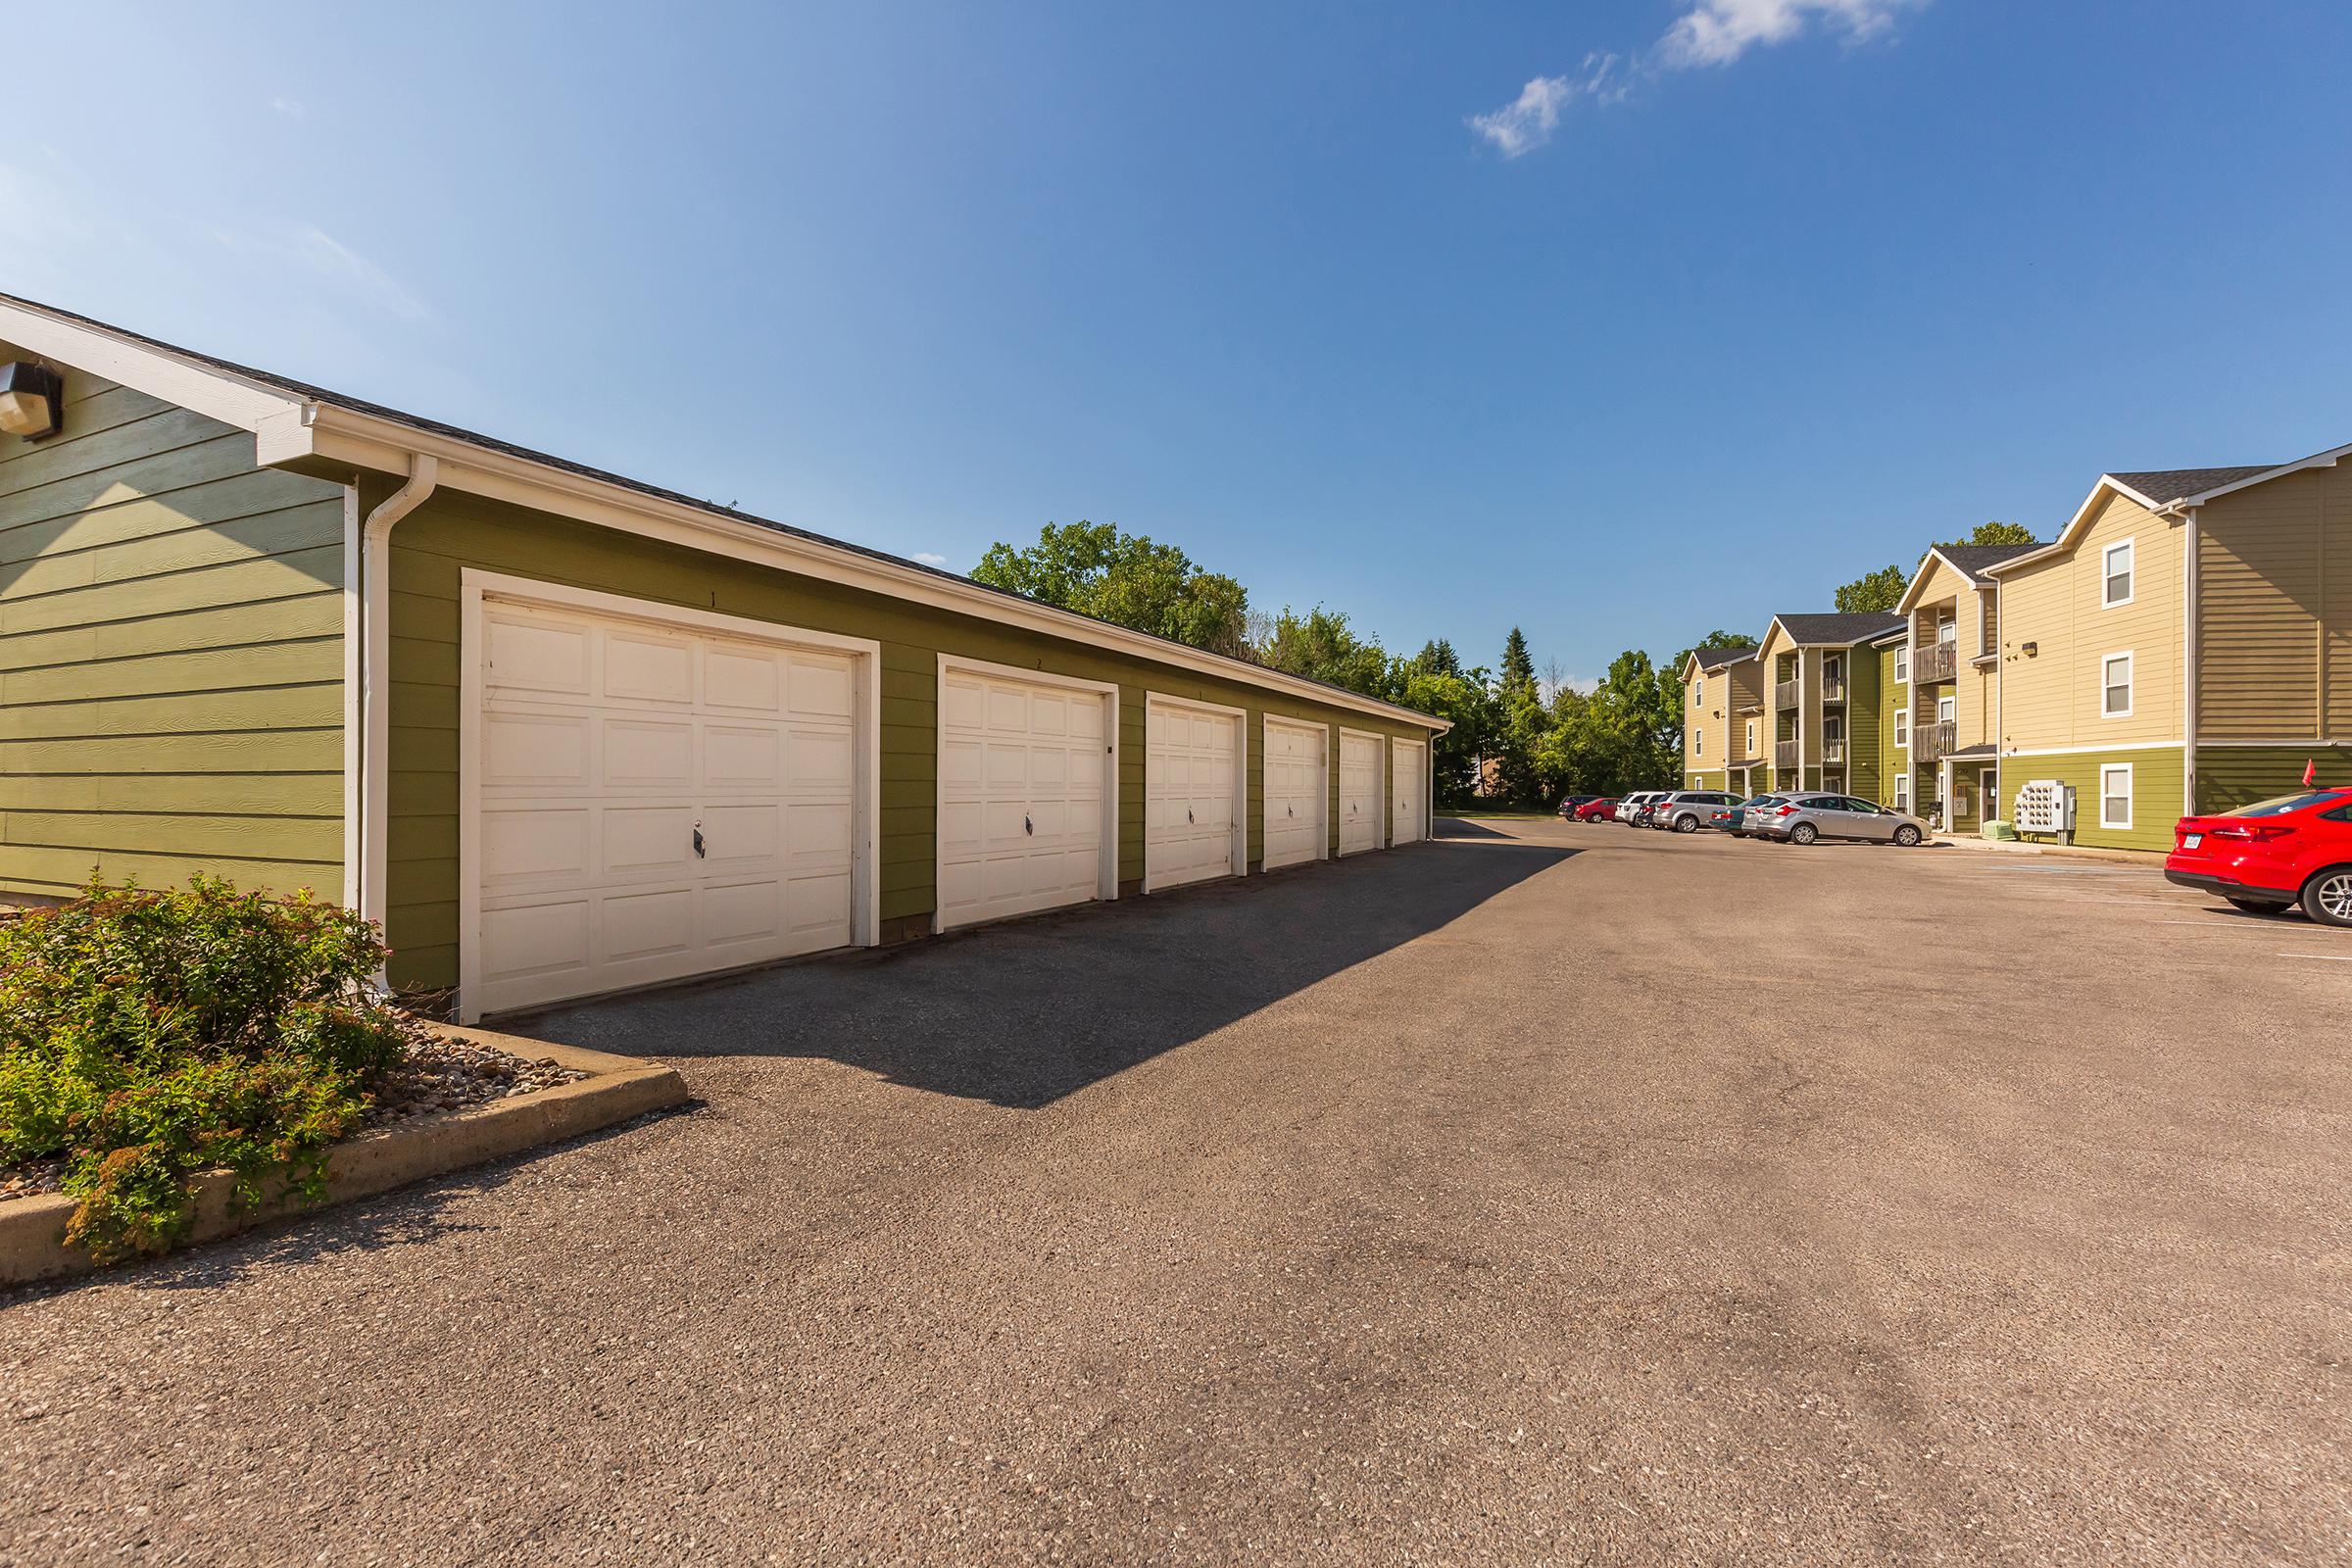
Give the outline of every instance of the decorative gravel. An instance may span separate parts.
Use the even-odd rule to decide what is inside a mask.
[[[560,1066],[553,1057],[525,1058],[477,1042],[418,1028],[412,1032],[403,1059],[390,1069],[362,1124],[363,1131],[408,1124],[427,1117],[466,1109],[583,1080],[588,1074]],[[62,1188],[66,1162],[57,1156],[0,1167],[0,1200],[56,1192]]]

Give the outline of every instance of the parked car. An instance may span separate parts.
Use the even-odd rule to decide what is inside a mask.
[[[1918,846],[1928,834],[1922,819],[1860,799],[1838,795],[1812,793],[1790,795],[1762,812],[1753,812],[1744,820],[1750,831],[1761,837],[1806,846],[1822,839],[1843,839],[1893,844],[1906,848]]]
[[[1743,805],[1740,831],[1742,836],[1761,837],[1763,824],[1776,808],[1788,803],[1788,797],[1785,795],[1768,793],[1753,797]]]
[[[1651,811],[1649,825],[1658,829],[1684,833],[1695,832],[1704,825],[1709,814],[1718,808],[1730,806],[1737,798],[1721,791],[1679,791],[1665,794]]]
[[[2241,910],[2282,910],[2298,904],[2313,920],[2335,926],[2352,926],[2352,790],[2336,788],[2303,791],[2220,814],[2183,816],[2176,825],[2177,844],[2164,865],[2168,881],[2217,894]]]
[[[1576,820],[1579,808],[1603,798],[1591,795],[1571,794],[1563,798],[1558,808],[1558,814],[1565,820]]]
[[[1659,792],[1647,791],[1636,791],[1622,797],[1612,819],[1620,824],[1631,826],[1640,824],[1643,808],[1656,798]]]
[[[1746,800],[1735,799],[1709,812],[1704,825],[1713,830],[1729,832],[1736,837],[1747,837],[1743,821],[1745,811],[1759,801],[1760,797]]]
[[[1599,797],[1589,801],[1575,810],[1575,820],[1582,822],[1612,821],[1620,804],[1615,798]]]

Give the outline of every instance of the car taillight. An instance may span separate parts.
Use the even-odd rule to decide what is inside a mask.
[[[1777,816],[1786,816],[1794,813],[1797,808],[1791,805],[1783,805],[1773,813]]]
[[[2270,823],[2245,823],[2218,826],[2211,830],[2211,836],[2218,839],[2233,839],[2254,842],[2268,842],[2288,836],[2296,830],[2291,824]]]

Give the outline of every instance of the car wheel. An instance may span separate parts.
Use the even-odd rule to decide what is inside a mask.
[[[1678,833],[1691,833],[1696,831],[1699,825],[1697,818],[1693,815],[1686,814],[1676,817],[1673,830]]]
[[[1893,835],[1893,842],[1896,846],[1906,848],[1916,847],[1921,841],[1922,835],[1917,827],[1908,824],[1904,824],[1897,827]]]
[[[1816,842],[1819,832],[1813,824],[1800,822],[1790,830],[1789,841],[1800,846],[1809,846]]]
[[[2352,866],[2330,867],[2315,876],[2304,887],[2301,900],[2305,912],[2316,921],[2339,927],[2352,926]]]
[[[2279,911],[2279,906],[2260,901],[2225,896],[2225,901],[2232,906],[2244,912],[2255,913],[2271,913]]]

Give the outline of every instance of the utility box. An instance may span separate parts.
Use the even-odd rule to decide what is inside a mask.
[[[2012,819],[2017,834],[2035,836],[2071,836],[2076,826],[2076,790],[2060,780],[2030,780],[2019,789]]]

